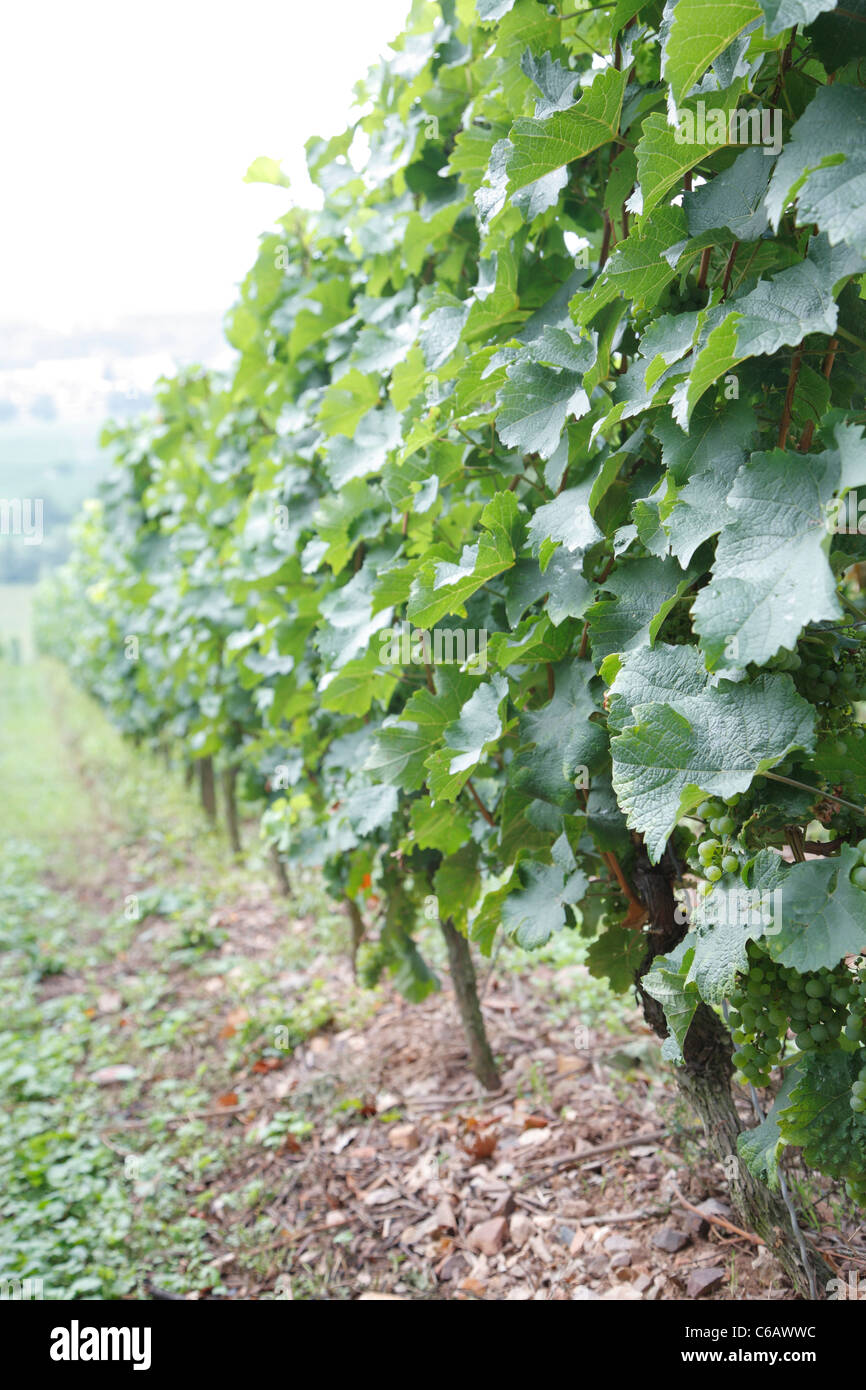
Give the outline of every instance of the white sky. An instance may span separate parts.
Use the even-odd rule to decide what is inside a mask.
[[[83,322],[109,322],[122,313],[224,311],[255,255],[257,237],[290,203],[309,200],[302,148],[309,135],[334,135],[346,125],[354,84],[402,29],[410,0],[30,0],[8,0],[0,34],[0,320],[36,321],[64,330]],[[261,153],[281,160],[292,182],[291,191],[241,182],[250,162]]]

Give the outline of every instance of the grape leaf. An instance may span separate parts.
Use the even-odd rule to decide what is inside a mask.
[[[638,705],[632,714],[636,722],[612,739],[613,783],[619,805],[627,814],[628,824],[644,834],[651,860],[657,862],[678,819],[699,803],[705,793],[725,798],[746,790],[754,776],[773,767],[796,747],[812,751],[815,715],[812,706],[798,696],[789,677],[763,674],[750,684],[725,682],[700,689],[695,676],[684,672],[675,677],[682,688],[674,706],[670,703]]]
[[[768,36],[775,36],[794,25],[807,26],[821,13],[835,8],[837,0],[758,0],[764,16],[764,27]]]
[[[793,467],[791,455],[779,449],[754,455],[738,473],[725,503],[732,519],[724,527],[718,541],[711,582],[699,593],[691,613],[710,669],[766,663],[782,646],[792,650],[804,625],[837,617],[841,611],[835,592],[835,581],[826,556],[829,548],[826,508],[840,474],[837,456],[798,455]]]
[[[552,368],[534,360],[519,360],[509,368],[506,383],[497,396],[497,433],[506,447],[518,449],[522,454],[537,453],[546,460],[556,451],[567,417],[579,418],[589,410],[589,399],[583,385],[583,374],[594,360],[594,351],[586,344],[586,351],[576,359],[581,365],[581,371]]]
[[[664,619],[695,577],[692,572],[682,570],[678,563],[671,558],[661,559],[654,557],[634,560],[618,569],[604,582],[603,588],[615,596],[611,599],[602,599],[587,610],[590,642],[594,659],[597,665],[614,653],[622,654],[653,642]],[[610,668],[604,666],[603,675]]]
[[[725,228],[739,241],[756,241],[769,227],[769,216],[763,203],[773,165],[762,148],[754,147],[746,150],[728,168],[692,192],[684,194],[683,203],[690,237],[697,237],[714,229]]]
[[[426,797],[411,802],[410,819],[416,842],[419,848],[433,848],[447,855],[455,854],[468,839],[471,822],[469,817],[458,807],[445,803],[434,804]]]
[[[758,1125],[740,1133],[737,1139],[737,1147],[739,1155],[751,1173],[775,1191],[779,1189],[779,1160],[786,1141],[782,1135],[779,1124],[780,1112],[789,1104],[792,1090],[801,1077],[796,1066],[786,1067],[781,1087],[770,1110]]]
[[[855,249],[861,248],[866,234],[866,92],[856,87],[835,85],[821,88],[793,127],[788,141],[775,167],[765,204],[772,226],[777,229],[785,207],[796,197],[799,223],[814,223],[828,236],[831,243],[843,241]]]
[[[568,553],[580,555],[602,535],[591,514],[589,507],[589,498],[592,487],[592,480],[588,480],[578,486],[564,491],[551,502],[543,505],[536,510],[529,523],[527,533],[534,554],[538,554],[545,542],[560,542]]]
[[[693,915],[695,951],[689,977],[696,985],[702,998],[709,1004],[718,1005],[732,993],[738,973],[748,970],[747,942],[764,937],[780,928],[779,896],[773,897],[777,882],[771,872],[765,880],[761,872],[763,865],[758,863],[751,887],[746,889],[739,878],[719,881],[707,896],[699,900]]]
[[[803,1147],[824,1172],[837,1177],[852,1177],[861,1181],[866,1173],[866,1114],[855,1113],[850,1106],[851,1087],[859,1072],[859,1056],[836,1051],[829,1054],[808,1053],[798,1063],[798,1076],[784,1105],[777,1111],[777,1123],[783,1139],[787,1144]]]
[[[443,735],[444,747],[433,752],[425,761],[429,772],[428,784],[433,799],[454,800],[473,770],[483,758],[488,748],[497,741],[503,730],[503,708],[508,696],[508,684],[504,677],[497,674],[489,681],[479,686],[462,707],[458,719],[446,726]]]
[[[584,88],[578,102],[565,111],[555,111],[544,119],[518,118],[513,124],[510,136],[512,147],[507,160],[508,190],[512,192],[540,179],[574,160],[581,158],[617,137],[627,74],[608,66],[595,76],[591,86]]]
[[[674,423],[660,422],[655,430],[663,445],[663,458],[676,484],[684,483],[659,506],[662,524],[670,540],[671,550],[685,569],[700,545],[721,530],[732,519],[727,506],[727,498],[737,474],[747,456],[746,444],[754,421],[745,403],[735,403],[722,413],[717,413],[702,402],[695,411],[687,437]]]
[[[575,769],[582,764],[588,771],[607,750],[607,737],[601,724],[589,722],[598,709],[588,687],[596,674],[588,661],[569,660],[554,668],[555,691],[553,696],[541,709],[525,712],[519,719],[520,743],[532,743],[532,750],[519,752],[511,764],[510,781],[520,791],[555,804],[573,802]]]
[[[557,864],[545,865],[531,861],[519,863],[510,891],[502,904],[502,926],[524,949],[531,950],[544,945],[552,935],[564,926],[566,920],[565,905],[577,904],[585,894],[588,884],[587,876],[580,869],[568,875]],[[515,878],[519,886],[514,888]]]
[[[844,845],[838,856],[811,860],[793,865],[785,877],[782,886],[783,925],[779,933],[767,938],[766,949],[773,958],[802,972],[834,967],[848,954],[858,954],[866,948],[866,893],[851,882],[851,873],[861,860],[855,847]]]
[[[700,652],[692,645],[669,645],[661,643],[652,648],[644,647],[636,649],[625,656],[608,692],[609,728],[619,731],[631,721],[632,712],[638,705],[667,703],[685,692],[700,690],[705,682],[706,674]]]
[[[676,276],[676,269],[665,258],[664,253],[683,240],[686,230],[686,221],[682,208],[663,207],[643,217],[625,241],[616,248],[589,292],[578,291],[574,301],[577,323],[588,324],[602,308],[621,294],[642,306],[651,307],[656,304],[665,288]]]
[[[673,20],[663,49],[662,75],[670,84],[675,104],[688,94],[715,58],[722,53],[745,27],[759,17],[761,10],[756,0],[714,0],[710,5],[704,0],[678,0],[673,12]]]
[[[623,993],[634,988],[635,977],[646,955],[646,943],[641,933],[630,928],[615,924],[607,927],[591,944],[587,952],[587,968],[592,976],[606,980],[614,993]]]
[[[449,613],[457,613],[469,597],[490,580],[513,566],[518,542],[518,508],[513,493],[504,492],[496,495],[487,505],[481,515],[481,522],[485,529],[476,545],[464,546],[458,561],[432,560],[423,568],[411,585],[408,616],[421,627],[431,628]]]
[[[670,954],[655,957],[651,968],[644,976],[641,983],[645,991],[662,1006],[670,1033],[663,1049],[666,1059],[676,1063],[683,1063],[683,1045],[700,1001],[697,989],[690,979],[689,974],[693,956],[694,942],[690,933]]]

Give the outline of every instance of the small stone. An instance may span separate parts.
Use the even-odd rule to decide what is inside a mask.
[[[714,1197],[710,1197],[697,1205],[700,1212],[708,1217],[715,1216],[730,1219],[732,1214],[732,1209],[728,1204]]]
[[[509,1189],[500,1196],[497,1199],[491,1210],[491,1216],[498,1217],[505,1217],[510,1216],[515,1209],[515,1200],[512,1192]]]
[[[388,1140],[389,1146],[396,1149],[411,1150],[420,1146],[420,1137],[414,1125],[407,1123],[396,1125],[388,1131]]]
[[[441,1281],[449,1281],[461,1278],[465,1275],[467,1267],[465,1259],[461,1252],[457,1252],[447,1258],[439,1271],[439,1277]]]
[[[613,1254],[625,1251],[633,1251],[636,1247],[636,1241],[618,1234],[613,1234],[604,1241],[604,1250],[609,1254]]]
[[[693,1269],[689,1275],[686,1292],[689,1299],[696,1299],[720,1286],[725,1278],[726,1271],[718,1267],[712,1267],[701,1269]]]
[[[433,1231],[456,1230],[457,1226],[455,1214],[449,1203],[443,1200],[438,1205],[433,1217],[434,1226]]]
[[[607,1273],[609,1266],[609,1262],[607,1258],[603,1256],[595,1256],[587,1263],[587,1270],[590,1275],[595,1278],[600,1278]]]
[[[556,1230],[556,1238],[564,1245],[570,1246],[574,1239],[575,1234],[574,1229],[564,1224],[560,1224]]]
[[[613,1255],[610,1262],[610,1267],[614,1270],[621,1270],[631,1265],[631,1254],[626,1251],[620,1251]]]
[[[492,1256],[499,1252],[504,1245],[508,1231],[508,1222],[503,1216],[482,1222],[471,1230],[468,1237],[468,1243],[470,1247],[486,1255]]]
[[[511,1217],[509,1229],[511,1242],[519,1249],[522,1248],[535,1232],[534,1222],[523,1212],[517,1212]]]
[[[686,1211],[681,1218],[682,1225],[687,1232],[693,1237],[697,1239],[705,1239],[709,1232],[710,1224],[703,1215]]]
[[[575,1232],[570,1245],[570,1254],[574,1256],[578,1255],[583,1248],[586,1238],[586,1232],[579,1227]]]
[[[652,1240],[653,1247],[674,1255],[690,1243],[691,1236],[685,1232],[669,1227],[664,1227],[655,1234]]]

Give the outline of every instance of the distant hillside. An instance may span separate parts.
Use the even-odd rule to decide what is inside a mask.
[[[168,317],[143,315],[119,319],[108,325],[89,325],[63,331],[32,324],[0,324],[0,584],[32,583],[63,560],[68,552],[68,527],[85,498],[93,495],[111,460],[98,449],[98,437],[106,419],[124,420],[150,407],[155,381],[184,364],[227,365],[232,355],[222,336],[219,314],[189,314]]]
[[[119,319],[109,324],[76,326],[65,331],[28,323],[7,323],[0,328],[0,422],[102,421],[109,415],[120,419],[136,413],[149,403],[155,380],[185,364],[221,365],[232,356],[222,336],[219,314],[188,314],[167,317],[142,315]]]

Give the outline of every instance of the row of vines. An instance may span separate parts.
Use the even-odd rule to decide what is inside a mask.
[[[591,969],[638,998],[727,1172],[740,1213],[774,1248],[801,1289],[817,1288],[783,1181],[787,1145],[866,1204],[866,646],[866,544],[856,489],[866,487],[866,90],[866,6],[821,0],[620,0],[578,8],[579,0],[414,0],[406,32],[358,88],[359,119],[343,136],[306,147],[322,211],[290,210],[261,248],[225,326],[237,363],[226,375],[191,368],[161,386],[154,414],[106,434],[118,467],[78,526],[74,558],[41,601],[41,645],[62,658],[128,734],[199,767],[207,805],[221,783],[237,838],[236,791],[262,808],[262,829],[286,884],[297,866],[317,866],[357,927],[375,922],[360,963],[368,980],[385,969],[416,1000],[438,984],[416,940],[424,915],[440,919],[478,1077],[495,1086],[466,941],[488,956],[502,937],[530,950],[565,928],[589,937]],[[762,1119],[744,1132],[732,1095],[733,1062]],[[248,176],[281,183],[278,166],[261,159]]]

